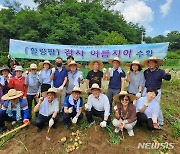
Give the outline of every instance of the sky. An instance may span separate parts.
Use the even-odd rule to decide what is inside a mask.
[[[140,25],[144,26],[146,30],[146,36],[150,36],[153,37],[158,35],[162,35],[166,36],[168,32],[176,30],[176,31],[180,31],[180,0],[125,0],[125,2],[123,3],[118,3],[114,6],[109,9],[112,9],[120,12],[128,22],[131,22],[135,24],[137,23]],[[37,6],[36,5],[33,1],[34,0],[16,0],[19,1],[22,5],[22,6],[26,5],[32,7],[32,8]],[[4,6],[4,0],[0,0],[0,8],[1,10]]]

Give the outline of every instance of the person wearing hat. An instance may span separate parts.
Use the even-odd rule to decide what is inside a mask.
[[[41,93],[48,90],[50,87],[51,89],[52,81],[50,79],[51,72],[51,68],[54,66],[47,60],[43,61],[45,62],[40,62],[39,65],[40,68],[42,68],[44,69],[39,72],[39,77],[41,85]]]
[[[56,67],[54,68],[52,68],[52,72],[50,78],[53,82],[53,87],[57,88],[60,92],[61,90],[61,95],[59,105],[61,111],[62,105],[63,105],[66,94],[66,86],[68,79],[68,74],[67,70],[63,65],[63,61],[61,57],[57,57],[56,60]]]
[[[91,86],[95,83],[96,83],[100,86],[98,87],[101,87],[101,81],[103,77],[103,73],[104,72],[100,71],[104,66],[103,62],[99,60],[94,60],[90,62],[88,66],[89,66],[90,70],[87,75],[87,76],[86,80],[87,78],[86,87],[87,89],[91,88]]]
[[[72,91],[75,86],[80,87],[80,83],[84,84],[83,83],[83,73],[76,68],[80,68],[82,66],[74,61],[71,61],[66,67],[67,70],[69,70],[68,73],[68,79],[67,90],[67,94],[71,94]]]
[[[102,93],[102,87],[101,89],[97,83],[94,83],[91,88],[90,88],[86,91],[90,93],[93,93],[88,96],[88,100],[86,104],[85,105],[86,115],[87,121],[90,125],[88,126],[90,126],[96,121],[94,121],[92,116],[100,117],[101,119],[100,126],[102,127],[106,127],[108,123],[109,125],[110,119],[109,117],[110,113],[110,104],[108,98],[105,94]]]
[[[31,67],[26,69],[30,72],[29,73],[26,78],[25,81],[25,85],[27,85],[27,99],[29,110],[29,117],[31,120],[32,116],[32,103],[34,99],[34,103],[36,106],[37,102],[36,99],[38,96],[40,86],[39,75],[37,72],[37,66],[36,64],[32,64],[29,66]]]
[[[137,121],[136,112],[136,107],[131,103],[135,100],[135,96],[126,92],[127,91],[121,91],[120,93],[114,96],[114,100],[119,103],[114,107],[115,112],[114,116],[114,120],[112,122],[115,127],[115,131],[117,134],[120,130],[123,131],[123,128],[127,129],[129,136],[134,136],[133,128],[135,125]]]
[[[135,60],[131,63],[130,63],[126,65],[130,67],[130,71],[128,71],[126,81],[127,79],[128,84],[129,82],[128,89],[128,93],[130,93],[134,95],[136,95],[137,100],[139,97],[140,99],[145,83],[145,81],[143,72],[141,72],[142,68],[143,67],[145,67],[137,60]]]
[[[163,70],[158,67],[161,66],[164,64],[164,61],[155,57],[151,57],[141,63],[149,68],[144,71],[145,83],[145,87],[142,96],[145,96],[147,88],[153,88],[158,90],[158,94],[155,99],[160,103],[161,94],[161,90],[162,82],[163,79],[169,81],[171,78],[171,74],[170,74],[168,69]],[[162,112],[160,109],[160,114],[158,118],[158,122],[160,125],[164,125],[164,121]]]
[[[1,99],[5,101],[4,102],[1,109],[0,110],[0,133],[8,128],[6,127],[5,126],[5,121],[17,121],[22,120],[24,124],[25,123],[29,123],[29,111],[27,102],[23,99],[21,98],[23,94],[21,91],[17,91],[14,89],[10,89],[7,94],[3,95]]]
[[[67,59],[67,65],[70,64],[71,61],[74,61],[74,57],[72,56],[68,56]]]
[[[3,65],[0,69],[0,75],[1,73],[0,78],[0,85],[2,90],[2,94],[4,95],[9,91],[9,87],[8,86],[9,80],[11,76],[9,68],[7,65]]]
[[[63,109],[63,120],[65,128],[66,129],[68,129],[68,126],[70,122],[71,120],[73,124],[74,122],[74,124],[83,119],[82,109],[83,105],[83,99],[80,95],[84,93],[80,88],[81,87],[75,86],[72,91],[71,95],[67,95],[64,102]]]
[[[26,77],[22,76],[23,71],[23,67],[21,66],[16,66],[15,69],[15,73],[16,75],[12,78],[9,80],[9,84],[8,85],[11,90],[12,88],[18,90],[16,91],[21,91],[23,92],[23,96],[21,96],[25,99],[26,99],[27,91],[27,86],[25,84],[25,78]]]
[[[146,123],[148,130],[153,131],[151,130],[160,129],[158,122],[158,118],[160,110],[160,104],[156,101],[155,97],[158,95],[158,91],[156,89],[152,88],[148,88],[146,94],[146,96],[144,97],[139,98],[136,103],[137,120],[137,124],[140,126],[143,126],[144,123]]]
[[[14,58],[10,58],[12,57],[9,55],[8,56],[8,63],[7,64],[10,69],[10,74],[14,77],[16,75],[15,71],[15,67],[19,65],[20,65],[18,61]],[[11,61],[12,59],[12,63]]]
[[[121,91],[125,90],[124,89],[125,83],[125,78],[126,74],[125,73],[121,68],[120,66],[123,64],[120,60],[119,57],[116,57],[112,59],[107,60],[110,65],[111,63],[113,67],[110,71],[107,76],[107,79],[111,81],[109,81],[108,90],[108,94],[107,94],[110,104],[110,112],[112,112],[112,109],[113,97]]]
[[[59,104],[58,99],[60,96],[60,92],[55,88],[49,88],[48,91],[42,93],[42,97],[39,100],[38,104],[34,107],[34,111],[35,113],[39,112],[38,115],[35,120],[34,123],[38,128],[38,132],[40,132],[43,128],[45,124],[46,123],[48,122],[49,123],[49,127],[54,127],[58,120]]]

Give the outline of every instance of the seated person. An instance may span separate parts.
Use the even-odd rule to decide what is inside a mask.
[[[139,125],[143,125],[141,124],[146,123],[148,130],[152,131],[150,130],[160,129],[157,119],[159,115],[160,111],[160,107],[159,103],[155,100],[155,96],[156,97],[158,93],[156,89],[151,88],[147,89],[146,95],[145,97],[141,97],[136,103],[137,120],[137,124]]]
[[[72,123],[76,123],[83,118],[82,109],[83,104],[83,100],[82,97],[79,96],[84,93],[82,91],[79,87],[74,87],[72,91],[72,94],[67,96],[66,96],[63,107],[63,119],[65,127],[65,129],[68,129],[68,125],[70,122],[72,118]]]
[[[133,128],[135,125],[137,121],[136,112],[136,108],[132,103],[134,99],[135,101],[135,96],[131,94],[129,94],[125,91],[121,91],[120,93],[114,96],[114,100],[119,103],[114,107],[115,112],[114,119],[112,122],[115,127],[115,132],[118,133],[120,129],[122,132],[124,127],[126,129],[129,135],[130,136],[134,136]]]
[[[34,108],[34,112],[38,112],[39,110],[39,113],[37,117],[34,122],[34,126],[35,124],[38,128],[38,132],[40,132],[44,126],[46,122],[49,122],[49,127],[54,127],[58,120],[59,104],[58,99],[60,96],[60,92],[54,88],[49,88],[48,91],[42,93],[42,96],[44,96],[40,98],[38,103]]]
[[[0,110],[0,133],[7,129],[7,127],[5,127],[5,121],[17,121],[22,120],[23,122],[24,123],[29,124],[29,111],[27,102],[24,99],[20,98],[24,95],[23,94],[21,91],[17,91],[14,89],[10,89],[7,94],[3,95],[1,99],[4,100],[5,100],[3,104],[1,109]]]
[[[96,121],[94,121],[92,116],[100,117],[101,119],[100,126],[102,127],[106,127],[108,123],[109,125],[110,119],[109,120],[110,110],[110,104],[108,98],[105,94],[102,94],[102,90],[97,83],[94,83],[91,88],[87,90],[88,93],[92,93],[88,98],[87,104],[85,104],[86,115],[88,123],[91,124],[88,126],[90,126]]]

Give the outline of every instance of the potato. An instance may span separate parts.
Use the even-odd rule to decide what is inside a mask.
[[[61,142],[63,143],[66,142],[67,138],[66,140],[66,137],[62,137],[64,138],[61,138]]]

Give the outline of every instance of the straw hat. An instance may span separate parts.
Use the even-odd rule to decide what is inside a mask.
[[[22,71],[23,73],[23,67],[21,66],[16,66],[15,69],[15,71]]]
[[[123,63],[124,62],[120,61],[119,57],[114,57],[113,59],[109,59],[108,62],[110,64],[114,63],[112,62],[114,61],[118,61],[120,64],[121,66]]]
[[[80,88],[80,87],[75,86],[72,91],[73,92],[80,92],[81,94],[85,94],[84,93]]]
[[[70,63],[66,65],[66,69],[68,69],[69,70],[71,65],[76,65],[78,69],[79,68],[82,66],[74,61],[71,61]]]
[[[134,60],[132,63],[128,63],[127,66],[131,67],[132,64],[136,64],[140,66],[140,67],[144,67],[145,66],[141,64],[138,60]]]
[[[87,91],[87,93],[91,93],[92,89],[99,89],[101,93],[103,91],[102,88],[101,89],[97,83],[94,83],[91,88],[87,89],[86,93]]]
[[[129,96],[130,100],[131,101],[135,100],[135,96],[126,92],[127,91],[121,91],[121,92],[113,97],[113,99],[117,102],[121,101],[119,99],[120,96],[125,96],[123,95],[128,96]]]
[[[61,95],[61,93],[55,88],[49,88],[48,91],[43,92],[42,95],[43,97],[47,97],[47,94],[50,93],[55,93],[55,98],[59,98]]]
[[[0,69],[0,73],[2,73],[3,70],[6,70],[10,72],[10,70],[8,66],[7,65],[3,65]]]
[[[32,69],[36,69],[37,70],[38,69],[36,63],[35,65],[34,63],[30,65],[30,68],[26,68],[26,70],[31,71]]]
[[[54,67],[53,66],[50,62],[51,61],[45,60],[44,62],[40,62],[39,65],[39,66],[42,70],[44,64],[49,64],[50,68]]]
[[[0,98],[3,100],[10,100],[21,97],[23,94],[23,92],[21,91],[17,91],[14,89],[10,89],[7,94],[4,95]]]
[[[158,66],[162,66],[164,63],[164,61],[160,59],[159,59],[156,57],[149,57],[148,59],[141,62],[143,65],[147,66],[149,61],[156,61]]]
[[[90,62],[88,66],[91,70],[93,69],[93,65],[95,62],[99,63],[99,70],[101,70],[104,66],[103,62],[100,60],[94,60]]]

